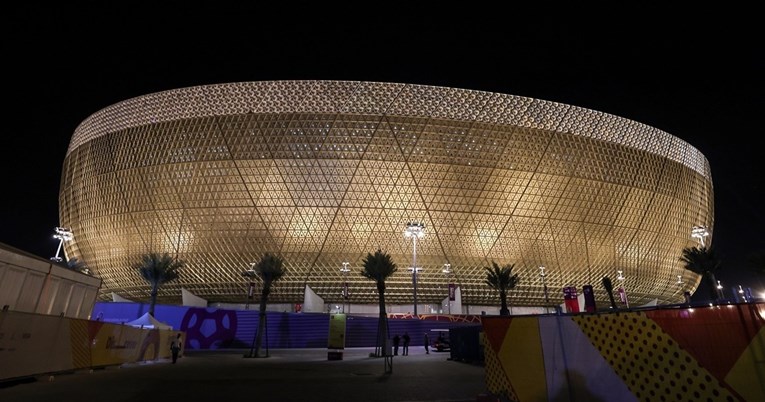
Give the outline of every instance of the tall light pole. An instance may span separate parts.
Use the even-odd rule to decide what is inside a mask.
[[[618,269],[617,274],[618,272],[617,280],[619,280],[620,284],[619,293],[622,300],[626,305],[626,306],[629,310],[629,304],[628,299],[625,288],[624,287],[624,282],[625,278],[623,275],[623,271]]]
[[[55,233],[52,238],[58,239],[59,243],[57,251],[55,257],[50,258],[52,261],[59,262],[63,261],[63,258],[60,257],[60,252],[65,241],[71,241],[73,237],[73,233],[69,228],[63,227],[57,227],[54,229]]]
[[[724,294],[723,287],[721,284],[720,280],[717,280],[717,284],[716,289],[717,287],[718,296],[721,302],[724,298]]]
[[[343,314],[345,311],[346,304],[348,304],[348,313],[350,313],[349,291],[348,286],[347,278],[350,271],[349,262],[343,262],[342,265],[343,266],[340,271],[343,273],[344,277],[343,289],[342,294],[344,300],[343,305]]]
[[[255,277],[257,276],[257,273],[253,267],[255,263],[252,263],[250,268],[242,272],[243,277],[247,278],[248,285],[247,296],[245,306],[245,310],[249,309],[250,300],[253,298],[254,292],[255,283],[253,282]]]
[[[417,222],[409,222],[404,233],[405,238],[411,238],[413,241],[413,263],[411,268],[412,272],[414,304],[414,316],[418,317],[417,308],[417,273],[421,269],[417,267],[416,256],[417,240],[423,238],[425,234],[424,232],[425,226],[424,224]]]
[[[451,269],[451,264],[447,263],[445,263],[442,271],[445,275],[447,279],[447,296],[448,310],[448,314],[451,315],[451,299],[452,291],[450,277],[451,272],[450,267]]]
[[[697,238],[702,248],[706,247],[705,243],[705,239],[709,234],[709,233],[705,226],[694,226],[692,229],[691,233],[691,237],[693,238]]]
[[[691,301],[689,292],[684,291],[683,287],[684,283],[682,279],[682,275],[677,275],[678,280],[677,278],[676,284],[678,285],[679,290],[683,295],[685,304],[690,306]]]
[[[539,271],[540,269],[539,275],[541,278],[543,284],[543,288],[545,300],[545,311],[549,313],[549,302],[548,289],[546,285],[546,274],[545,269],[547,269],[543,266],[539,266]]]

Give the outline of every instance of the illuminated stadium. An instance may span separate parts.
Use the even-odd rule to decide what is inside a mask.
[[[699,244],[691,235],[692,227],[713,227],[713,187],[708,161],[695,147],[659,129],[613,115],[564,104],[499,93],[395,83],[327,81],[269,81],[197,86],[144,95],[111,105],[89,116],[75,130],[65,159],[60,192],[60,225],[72,229],[73,239],[65,244],[66,256],[79,258],[103,281],[99,299],[106,300],[112,293],[134,300],[148,300],[150,287],[132,267],[147,252],[169,252],[188,263],[180,278],[161,287],[159,302],[178,303],[183,289],[212,302],[242,302],[248,287],[241,273],[268,251],[284,258],[287,274],[275,286],[269,300],[278,303],[302,303],[307,288],[329,303],[342,303],[343,282],[347,280],[353,303],[377,303],[375,284],[359,274],[364,256],[379,249],[390,254],[400,269],[387,281],[386,302],[401,305],[413,304],[413,240],[403,236],[409,222],[424,223],[425,236],[416,242],[417,303],[442,303],[450,282],[460,289],[462,305],[499,305],[497,293],[485,284],[485,266],[514,264],[520,283],[508,295],[514,306],[545,305],[545,284],[552,304],[562,302],[562,287],[592,284],[599,304],[608,300],[600,279],[607,274],[618,287],[617,272],[621,271],[631,304],[681,302],[683,291],[695,291],[701,276],[685,270],[679,258],[683,248]],[[351,272],[340,271],[345,261]]]

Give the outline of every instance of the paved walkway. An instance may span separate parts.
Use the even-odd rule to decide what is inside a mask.
[[[486,393],[484,366],[448,360],[450,352],[432,352],[426,355],[421,347],[412,349],[409,356],[394,356],[391,374],[385,374],[384,359],[368,357],[373,348],[355,348],[344,351],[343,360],[328,361],[326,349],[271,349],[268,358],[244,358],[245,351],[191,351],[174,365],[168,360],[148,363],[130,364],[92,371],[84,370],[53,376],[40,376],[28,382],[13,384],[0,384],[0,402],[31,401],[75,402],[89,401],[130,402],[171,401],[204,401],[227,402],[236,400],[249,401],[333,401],[441,401],[446,402],[475,401],[480,394]]]

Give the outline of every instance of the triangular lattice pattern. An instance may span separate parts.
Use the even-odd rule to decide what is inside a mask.
[[[248,288],[241,273],[268,251],[283,256],[288,273],[275,287],[269,299],[275,302],[302,302],[306,284],[328,302],[342,302],[343,261],[353,269],[347,278],[353,303],[376,303],[375,285],[358,274],[363,256],[380,248],[392,255],[400,270],[387,282],[386,302],[412,304],[412,241],[403,237],[406,222],[417,221],[426,225],[426,237],[417,242],[418,302],[438,303],[446,297],[449,280],[461,287],[462,304],[498,304],[498,295],[484,284],[484,266],[514,263],[521,282],[508,296],[514,305],[540,305],[546,302],[538,266],[545,265],[550,304],[561,302],[563,285],[599,284],[601,277],[623,270],[632,304],[659,298],[659,302],[681,302],[683,290],[695,290],[699,277],[683,270],[679,258],[682,248],[694,244],[689,231],[695,225],[713,226],[712,182],[707,161],[696,149],[664,132],[616,116],[556,103],[494,93],[411,85],[362,82],[300,81],[239,83],[187,88],[142,96],[105,108],[84,121],[75,132],[65,161],[60,196],[61,225],[71,227],[75,240],[66,245],[67,256],[80,258],[103,280],[102,295],[116,293],[132,299],[148,299],[149,287],[131,267],[143,252],[170,252],[189,262],[180,279],[162,287],[160,300],[178,300],[182,287],[211,301],[243,302]],[[446,278],[440,268],[451,263],[452,278]],[[600,286],[594,286],[597,299],[608,300]],[[686,288],[675,285],[680,274]]]

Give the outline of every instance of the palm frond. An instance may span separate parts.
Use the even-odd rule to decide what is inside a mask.
[[[392,258],[389,254],[385,253],[378,249],[374,254],[368,253],[366,257],[362,260],[363,268],[360,272],[361,275],[367,278],[375,281],[379,284],[383,282],[397,271],[397,266],[392,260]]]

